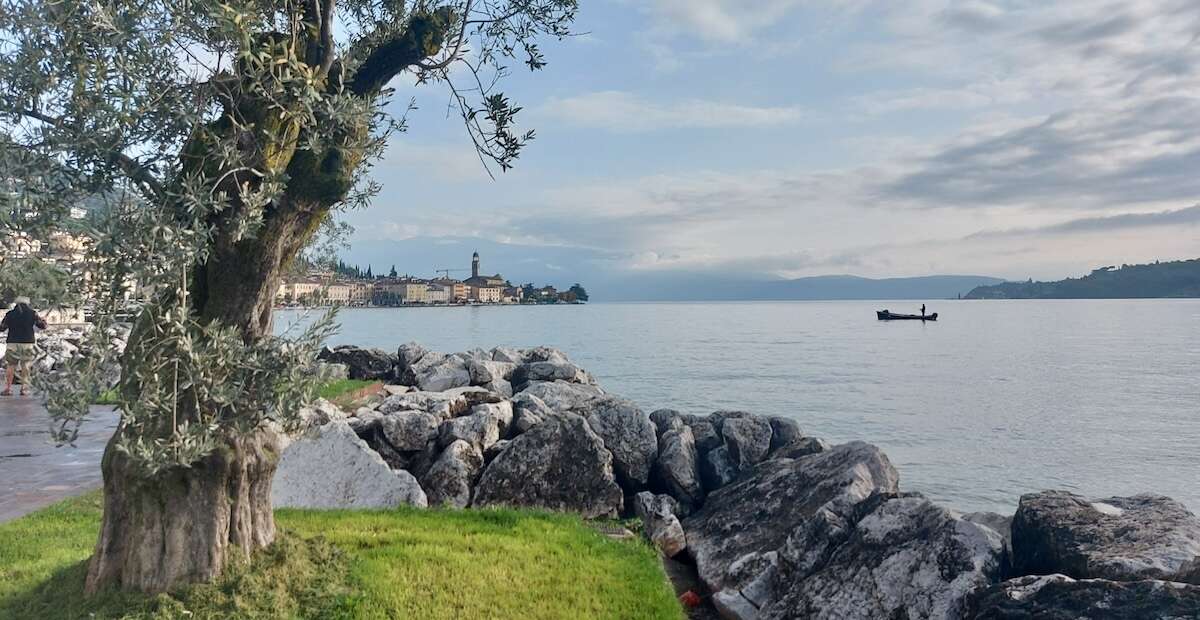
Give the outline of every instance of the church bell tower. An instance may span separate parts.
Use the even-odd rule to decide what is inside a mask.
[[[472,261],[472,265],[471,269],[473,278],[479,278],[480,261],[480,257],[477,251],[473,253]]]

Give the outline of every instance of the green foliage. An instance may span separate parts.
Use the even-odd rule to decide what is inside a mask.
[[[0,618],[51,620],[86,617],[105,618],[229,618],[419,618],[433,620],[467,618],[679,618],[683,617],[654,550],[641,541],[610,541],[574,516],[509,510],[457,511],[407,509],[383,512],[278,511],[277,520],[283,532],[278,543],[247,566],[237,566],[212,585],[193,586],[171,594],[148,598],[107,593],[91,600],[81,596],[84,564],[99,525],[99,494],[89,494],[0,526]]]
[[[72,288],[72,274],[60,266],[35,258],[17,258],[4,261],[0,266],[0,300],[7,306],[18,296],[28,296],[35,308],[57,308],[75,304],[79,301],[78,291]]]
[[[1052,282],[1008,282],[996,285],[978,287],[966,295],[967,299],[1068,299],[1191,298],[1200,297],[1200,259],[1140,265],[1124,265],[1097,269],[1087,276]]]
[[[193,463],[227,434],[245,432],[268,420],[286,423],[304,400],[315,395],[317,378],[307,372],[324,330],[311,331],[295,339],[271,338],[263,307],[273,299],[275,280],[299,256],[312,263],[331,264],[348,231],[332,212],[364,205],[379,190],[366,173],[405,120],[384,114],[388,82],[402,72],[412,72],[417,82],[446,84],[482,161],[509,168],[533,133],[517,131],[518,106],[494,89],[514,59],[535,70],[545,65],[537,40],[565,36],[577,10],[577,0],[439,0],[411,3],[364,0],[282,3],[253,0],[192,0],[188,2],[146,2],[139,0],[0,0],[0,213],[0,231],[39,236],[85,198],[96,215],[85,225],[96,242],[89,258],[95,270],[88,282],[101,335],[107,332],[133,292],[143,305],[122,364],[122,382],[117,399],[124,430],[119,444],[148,474]],[[109,387],[103,380],[116,359],[98,352],[71,362],[64,379],[45,383],[59,441],[71,441],[88,408]],[[470,88],[458,89],[452,78],[469,75]]]
[[[90,404],[111,400],[105,404],[121,405],[119,394],[112,386],[111,371],[119,362],[111,339],[114,332],[111,320],[102,317],[100,324],[86,333],[87,346],[83,347],[84,353],[69,357],[63,361],[59,373],[34,373],[33,380],[34,387],[44,393],[47,408],[52,414],[51,436],[60,444],[73,444],[78,435],[79,429],[88,415]]]
[[[314,399],[325,377],[310,371],[317,348],[333,330],[334,311],[329,312],[309,326],[298,339],[270,337],[247,343],[235,328],[213,323],[201,324],[185,316],[158,315],[152,309],[143,314],[143,329],[154,330],[154,338],[132,339],[125,356],[158,363],[126,366],[117,395],[123,423],[132,432],[121,435],[116,448],[125,453],[149,476],[173,467],[186,467],[215,450],[226,432],[249,433],[266,422],[277,422],[290,431],[299,422],[298,413],[304,404]]]
[[[584,287],[578,283],[575,283],[569,290],[569,292],[573,293],[579,301],[588,301],[589,299],[588,293]]]

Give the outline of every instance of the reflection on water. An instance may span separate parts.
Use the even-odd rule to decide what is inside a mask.
[[[731,408],[794,417],[810,433],[837,441],[865,439],[883,447],[901,472],[903,486],[963,510],[1011,510],[1021,493],[1054,487],[1100,496],[1150,491],[1171,495],[1200,511],[1200,451],[1200,300],[1148,300],[1144,301],[1081,301],[931,302],[929,310],[941,313],[939,323],[877,322],[874,310],[912,311],[913,302],[594,304],[585,306],[386,309],[345,310],[340,314],[341,330],[332,343],[393,348],[410,340],[447,352],[476,347],[551,345],[562,349],[596,376],[608,391],[632,399],[648,410],[667,406],[696,414]],[[297,318],[295,312],[280,312],[276,322],[281,326]]]

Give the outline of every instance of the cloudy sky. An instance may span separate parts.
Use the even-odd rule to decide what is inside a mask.
[[[502,90],[524,107],[520,123],[538,134],[512,172],[488,179],[437,86],[417,88],[403,78],[396,80],[398,105],[414,97],[419,108],[373,174],[386,186],[372,209],[345,216],[357,230],[348,258],[427,276],[441,267],[464,267],[474,246],[485,252],[485,268],[518,280],[633,282],[706,274],[760,278],[849,273],[872,277],[950,274],[1056,279],[1106,264],[1200,257],[1200,2],[1189,0],[583,0],[577,38],[544,45],[551,66],[535,75],[517,70]]]

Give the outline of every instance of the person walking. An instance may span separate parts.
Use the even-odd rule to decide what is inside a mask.
[[[6,352],[4,358],[7,367],[5,388],[0,395],[11,396],[14,379],[20,372],[20,395],[25,395],[25,387],[28,383],[33,363],[37,355],[36,340],[36,329],[47,329],[47,324],[31,306],[29,298],[22,296],[15,299],[14,307],[6,313],[0,324],[0,331],[8,331]]]

